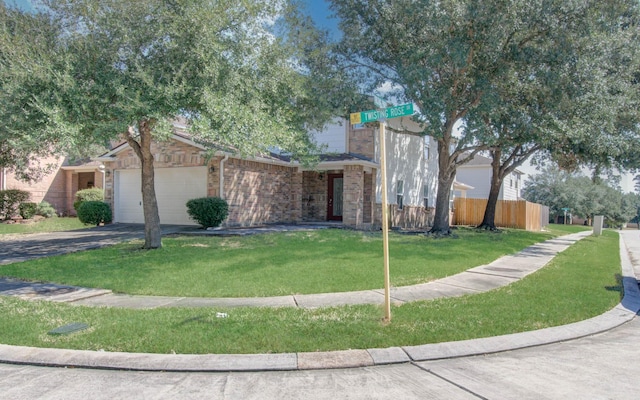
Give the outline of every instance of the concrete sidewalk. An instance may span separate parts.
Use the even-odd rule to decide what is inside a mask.
[[[622,231],[620,242],[620,250],[625,297],[619,305],[603,315],[573,324],[511,335],[455,342],[377,349],[306,353],[231,355],[219,354],[197,355],[178,355],[100,352],[56,349],[47,349],[0,345],[0,361],[11,363],[154,371],[253,371],[340,368],[358,367],[431,360],[491,353],[569,340],[609,330],[633,319],[640,308],[640,293],[635,274],[640,272],[638,261],[640,257],[640,233],[636,231]],[[24,285],[17,281],[4,281],[5,291],[0,281],[0,294],[20,296],[26,298],[70,302],[83,305],[146,308],[177,306],[183,307],[250,306],[279,306],[316,307],[347,304],[382,303],[382,289],[350,293],[338,293],[276,297],[255,299],[190,299],[186,298],[125,296],[108,293],[84,293],[88,290],[67,286],[55,287]],[[588,234],[583,232],[554,239],[528,248],[516,255],[504,257],[490,264],[474,268],[457,275],[426,284],[394,289],[392,295],[395,303],[477,293],[509,284],[541,268],[557,254]]]

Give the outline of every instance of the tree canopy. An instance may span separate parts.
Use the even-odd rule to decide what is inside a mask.
[[[79,146],[123,136],[141,160],[143,204],[146,235],[145,248],[161,247],[159,220],[154,187],[151,142],[169,137],[174,118],[187,118],[194,138],[204,143],[218,143],[245,155],[252,155],[275,146],[300,156],[310,152],[309,128],[319,127],[337,112],[337,101],[328,101],[325,93],[338,81],[337,70],[321,63],[324,37],[301,14],[294,3],[287,0],[175,0],[42,0],[39,14],[29,14],[15,9],[5,13],[4,25],[10,24],[10,16],[18,16],[25,21],[24,28],[13,36],[10,49],[17,52],[21,43],[37,38],[44,41],[41,53],[36,45],[27,47],[26,62],[42,69],[42,84],[31,85],[29,75],[20,80],[20,65],[14,62],[6,72],[6,81],[13,80],[15,94],[22,91],[24,100],[2,96],[14,113],[37,112],[38,120],[11,121],[5,128],[30,140],[67,138],[66,146]]]
[[[549,206],[550,210],[550,217],[564,216],[563,208],[568,208],[570,215],[590,220],[595,215],[603,215],[610,226],[618,226],[633,219],[637,214],[640,203],[640,196],[635,193],[623,194],[619,187],[615,187],[603,180],[595,182],[588,177],[580,173],[563,171],[555,167],[546,167],[541,174],[532,176],[525,183],[523,190],[523,197],[530,201]]]
[[[341,45],[345,64],[349,65],[362,83],[371,90],[385,85],[395,88],[388,96],[415,103],[420,111],[418,118],[423,124],[424,134],[434,137],[438,143],[439,171],[435,218],[432,232],[449,232],[448,198],[458,165],[469,161],[475,153],[496,146],[496,134],[506,127],[510,137],[520,136],[522,141],[511,140],[508,146],[524,156],[538,149],[530,146],[546,145],[539,134],[566,130],[573,122],[568,118],[590,109],[586,106],[596,93],[593,89],[587,92],[579,105],[563,102],[563,90],[568,86],[579,95],[582,87],[574,84],[574,68],[585,56],[594,66],[598,59],[588,56],[604,48],[595,45],[619,30],[618,24],[625,23],[626,13],[638,6],[632,0],[618,0],[609,2],[548,0],[507,1],[449,0],[444,1],[416,0],[380,1],[372,0],[332,0],[333,8],[340,19],[343,36]],[[593,122],[585,118],[577,121],[592,124],[576,131],[593,130]],[[510,150],[503,152],[508,159],[512,154]],[[546,106],[558,101],[551,110]],[[574,145],[585,141],[568,141]],[[514,131],[515,125],[523,129]]]

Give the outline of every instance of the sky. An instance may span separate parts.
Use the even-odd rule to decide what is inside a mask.
[[[311,16],[314,21],[319,28],[325,29],[337,35],[338,29],[338,20],[331,16],[332,12],[329,8],[329,2],[326,0],[302,0],[307,14]],[[633,174],[622,174],[621,185],[623,190],[628,192],[634,190]],[[6,3],[11,4],[15,4],[26,9],[31,9],[31,0],[5,0]],[[527,162],[522,167],[518,168],[527,175],[533,175],[539,173],[538,171]]]

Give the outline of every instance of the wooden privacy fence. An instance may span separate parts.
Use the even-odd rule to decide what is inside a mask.
[[[539,231],[548,224],[548,207],[522,200],[499,200],[496,207],[495,223],[497,227],[504,227],[521,229],[525,229],[531,231]],[[487,199],[463,198],[457,198],[454,200],[453,225],[478,225],[482,222],[487,203]]]

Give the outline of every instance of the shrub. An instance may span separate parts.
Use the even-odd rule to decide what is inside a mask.
[[[217,197],[207,197],[203,198],[190,199],[186,204],[188,213],[191,219],[203,226],[204,228],[215,227],[219,226],[228,216],[228,205],[225,200]]]
[[[57,216],[57,214],[55,208],[49,203],[45,201],[43,201],[38,205],[37,209],[36,214],[44,217],[49,218]]]
[[[109,204],[99,201],[82,201],[78,207],[77,210],[78,219],[85,224],[98,225],[101,223],[110,223],[112,220],[112,213]]]
[[[104,199],[104,193],[102,189],[98,188],[92,188],[90,189],[85,189],[77,191],[75,196],[75,200],[73,206],[76,211],[78,211],[79,206],[82,202],[91,201],[97,201],[102,202]]]
[[[7,190],[0,190],[0,215],[3,215],[6,220],[14,216],[20,204],[26,202],[30,199],[30,193],[28,192],[16,189],[11,189]]]
[[[36,213],[38,205],[36,203],[30,202],[24,202],[19,204],[19,210],[20,216],[24,219],[31,219]]]

